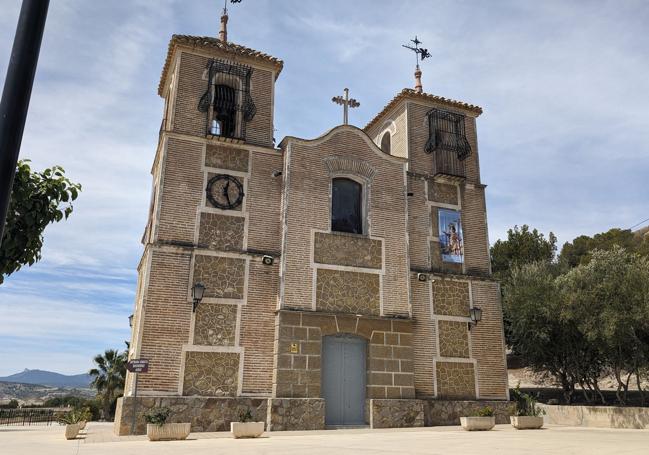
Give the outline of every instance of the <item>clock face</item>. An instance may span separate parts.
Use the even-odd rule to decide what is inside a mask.
[[[210,179],[206,188],[206,197],[212,206],[224,210],[230,210],[239,207],[242,203],[244,195],[243,186],[240,180],[233,176],[225,174],[217,174]]]

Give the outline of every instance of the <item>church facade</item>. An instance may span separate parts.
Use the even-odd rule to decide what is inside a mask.
[[[284,65],[281,60],[219,38],[173,35],[158,90],[166,105],[152,171],[153,183],[149,217],[144,236],[132,330],[130,358],[149,360],[148,373],[138,373],[135,433],[144,432],[143,412],[157,405],[172,408],[171,421],[192,421],[192,431],[226,430],[247,409],[270,430],[321,429],[329,426],[368,425],[376,428],[441,424],[453,418],[447,409],[507,404],[508,391],[499,285],[491,277],[484,186],[480,178],[476,124],[482,108],[409,89],[402,90],[363,129],[343,124],[312,140],[286,136],[276,148],[273,137],[274,85]],[[130,435],[135,401],[135,374],[127,374],[125,397],[118,402],[115,432]]]

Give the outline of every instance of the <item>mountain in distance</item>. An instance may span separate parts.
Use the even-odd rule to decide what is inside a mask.
[[[89,374],[65,375],[53,372],[35,369],[25,369],[24,371],[5,377],[0,377],[0,382],[7,382],[29,384],[35,384],[47,386],[58,387],[85,388],[89,388],[92,380]]]

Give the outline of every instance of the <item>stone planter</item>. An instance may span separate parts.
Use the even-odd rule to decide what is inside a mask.
[[[265,422],[231,422],[231,432],[234,438],[255,438],[261,436],[264,431]]]
[[[187,438],[190,433],[191,425],[190,423],[167,423],[162,425],[152,424],[147,424],[147,436],[150,441],[175,440],[183,440]]]
[[[67,424],[65,428],[65,437],[67,440],[71,440],[76,438],[80,430],[80,425],[81,424],[78,423],[74,424]]]
[[[544,421],[542,416],[535,417],[533,416],[511,416],[510,418],[512,426],[517,429],[540,429],[543,425]]]
[[[460,417],[460,422],[463,429],[467,431],[484,431],[491,430],[495,425],[495,416],[484,417],[480,417],[476,416],[474,417]]]

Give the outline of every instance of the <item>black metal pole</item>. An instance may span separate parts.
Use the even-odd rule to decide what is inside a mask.
[[[50,0],[23,0],[9,63],[0,106],[0,244],[2,239],[15,171],[18,158],[39,54]]]

